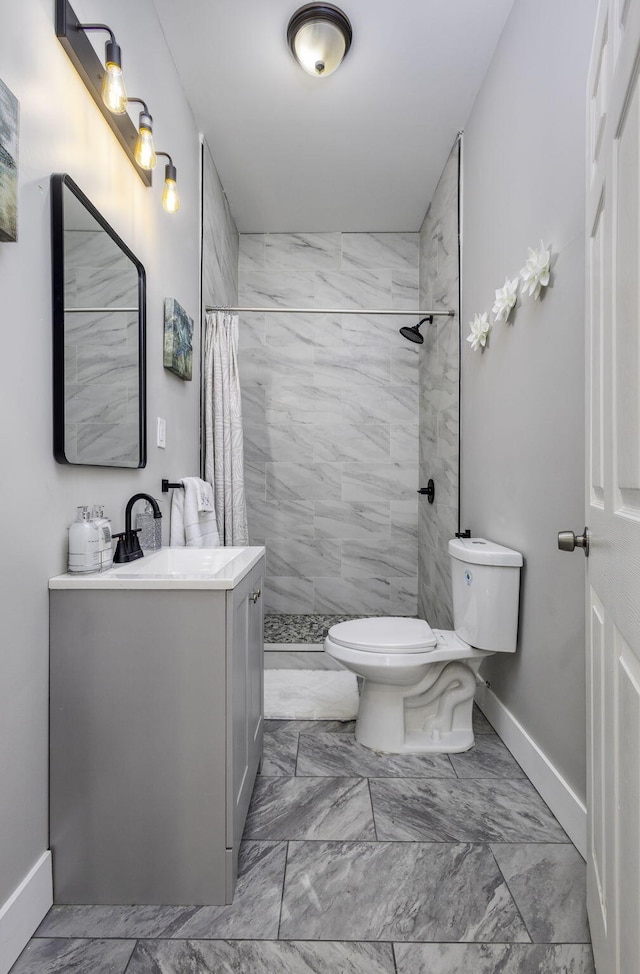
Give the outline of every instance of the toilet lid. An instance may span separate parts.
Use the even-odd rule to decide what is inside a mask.
[[[329,637],[334,643],[349,648],[384,653],[406,653],[423,651],[435,647],[436,638],[431,628],[424,620],[405,617],[375,617],[342,622],[330,628]]]

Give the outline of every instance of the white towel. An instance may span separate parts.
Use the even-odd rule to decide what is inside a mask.
[[[171,508],[170,542],[171,546],[206,547],[218,547],[220,543],[215,512],[213,508],[213,493],[209,484],[197,478],[182,478],[184,489],[176,488],[173,492]]]
[[[185,493],[188,497],[190,491],[195,491],[197,509],[199,513],[215,513],[213,489],[209,483],[199,478],[191,477],[181,479],[185,489]]]

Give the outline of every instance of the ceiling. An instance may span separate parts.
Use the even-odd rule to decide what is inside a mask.
[[[454,139],[466,121],[514,0],[338,0],[353,25],[353,46],[341,67],[327,79],[309,77],[293,60],[286,43],[286,26],[300,0],[154,0],[168,43],[199,126],[211,150],[240,232],[345,231],[418,231]]]

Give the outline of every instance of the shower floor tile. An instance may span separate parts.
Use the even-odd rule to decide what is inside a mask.
[[[299,614],[266,614],[264,620],[264,641],[269,644],[298,643],[309,643],[322,644],[330,627],[341,622],[362,617],[357,615]]]

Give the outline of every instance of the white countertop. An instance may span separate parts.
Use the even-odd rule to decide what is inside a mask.
[[[215,589],[222,590],[233,589],[238,583],[258,562],[265,552],[264,546],[250,547],[235,547],[205,548],[167,547],[129,563],[117,565],[102,573],[66,573],[49,579],[49,589],[85,589],[89,590],[112,589]]]

